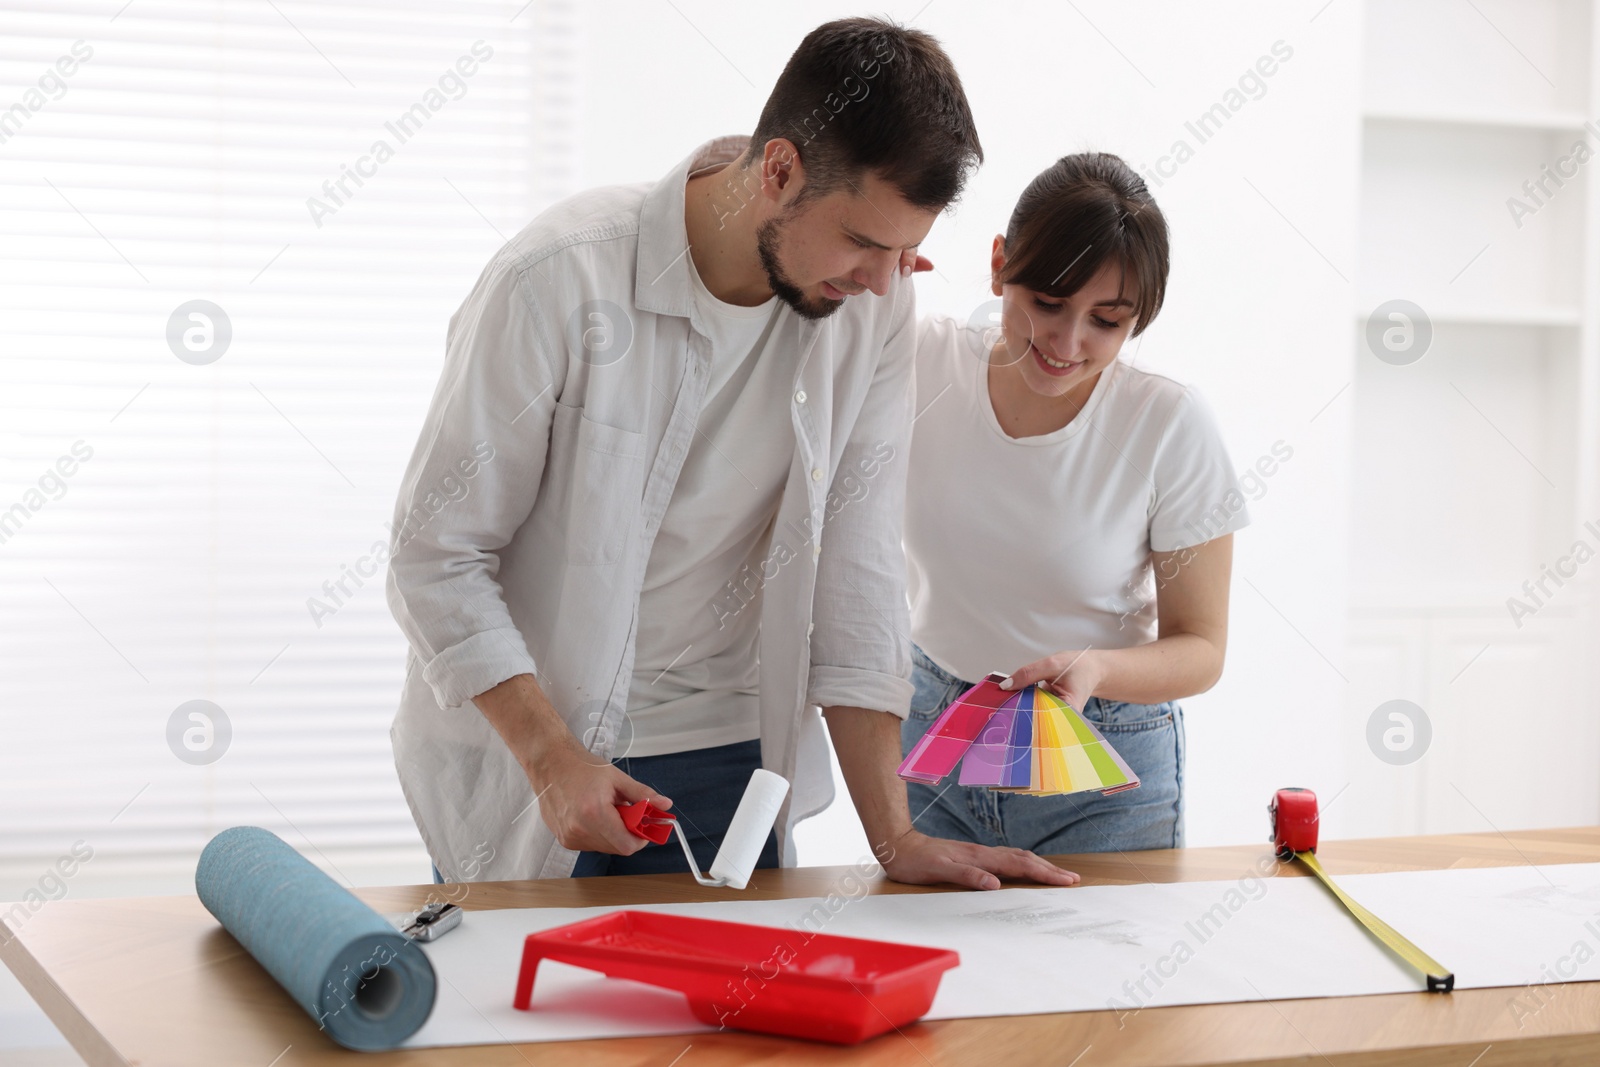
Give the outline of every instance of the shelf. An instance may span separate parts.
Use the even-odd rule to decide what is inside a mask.
[[[1476,583],[1446,586],[1393,588],[1379,586],[1357,585],[1351,588],[1349,614],[1353,622],[1368,622],[1435,620],[1473,620],[1495,624],[1503,623],[1514,629],[1506,604],[1507,598],[1524,595],[1519,585],[1509,581],[1505,583]],[[1581,571],[1577,580],[1570,580],[1537,610],[1537,616],[1548,621],[1573,621],[1581,618],[1593,583],[1583,583]],[[1536,573],[1524,577],[1536,580]]]
[[[1368,107],[1362,113],[1366,122],[1423,125],[1437,124],[1494,129],[1528,129],[1581,134],[1592,120],[1581,112],[1571,111],[1485,112]],[[1600,129],[1600,123],[1595,123],[1596,129]]]
[[[1503,326],[1547,328],[1577,328],[1583,324],[1583,310],[1575,307],[1502,306],[1424,308],[1433,324]],[[1357,323],[1365,323],[1375,309],[1376,305],[1356,309],[1354,313]]]

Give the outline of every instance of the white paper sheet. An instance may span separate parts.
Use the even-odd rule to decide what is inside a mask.
[[[1233,881],[862,896],[859,882],[847,878],[828,899],[743,900],[636,906],[646,910],[949,948],[961,953],[961,966],[945,974],[930,1019],[1027,1014],[1418,991],[1425,981],[1374,940],[1314,878],[1260,878],[1252,869]],[[1336,878],[1351,895],[1454,972],[1458,989],[1600,980],[1600,863],[1371,874]],[[711,1029],[693,1019],[681,994],[547,961],[539,967],[531,1012],[511,1008],[525,935],[619,909],[505,909],[469,912],[458,929],[425,948],[441,981],[434,1013],[404,1048],[701,1032]],[[1507,1012],[1534,1012],[1541,993],[1508,987]]]

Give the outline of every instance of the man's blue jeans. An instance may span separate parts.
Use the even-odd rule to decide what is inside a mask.
[[[1012,794],[957,784],[958,770],[940,784],[907,783],[914,828],[929,835],[992,845],[1022,848],[1044,855],[1183,847],[1184,839],[1182,782],[1185,744],[1182,711],[1176,702],[1142,705],[1090,698],[1082,710],[1141,779],[1140,788],[1106,796],[1092,792],[1043,797]],[[957,678],[934,663],[921,649],[913,645],[914,687],[910,717],[902,724],[902,754],[907,754],[941,711],[975,683]]]
[[[759,739],[725,746],[647,757],[624,757],[612,762],[624,773],[673,800],[672,812],[681,824],[702,872],[709,869],[754,770],[762,765]],[[687,873],[686,862],[675,835],[662,845],[649,844],[630,856],[580,851],[573,872],[574,877],[631,874]],[[770,831],[756,868],[774,868],[779,865],[776,835]],[[436,866],[433,871],[435,883],[443,881]]]

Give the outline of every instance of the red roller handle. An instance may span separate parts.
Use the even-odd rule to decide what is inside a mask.
[[[672,834],[672,822],[675,818],[673,814],[659,810],[646,799],[627,805],[618,805],[618,810],[626,828],[633,834],[657,844],[664,844]]]

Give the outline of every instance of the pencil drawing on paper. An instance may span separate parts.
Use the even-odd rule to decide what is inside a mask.
[[[1112,945],[1126,945],[1141,947],[1140,930],[1132,923],[1123,919],[1094,919],[1072,918],[1078,915],[1077,909],[1057,906],[1021,904],[1015,906],[962,914],[962,918],[986,920],[1035,930],[1039,933],[1076,940],[1090,940]]]

